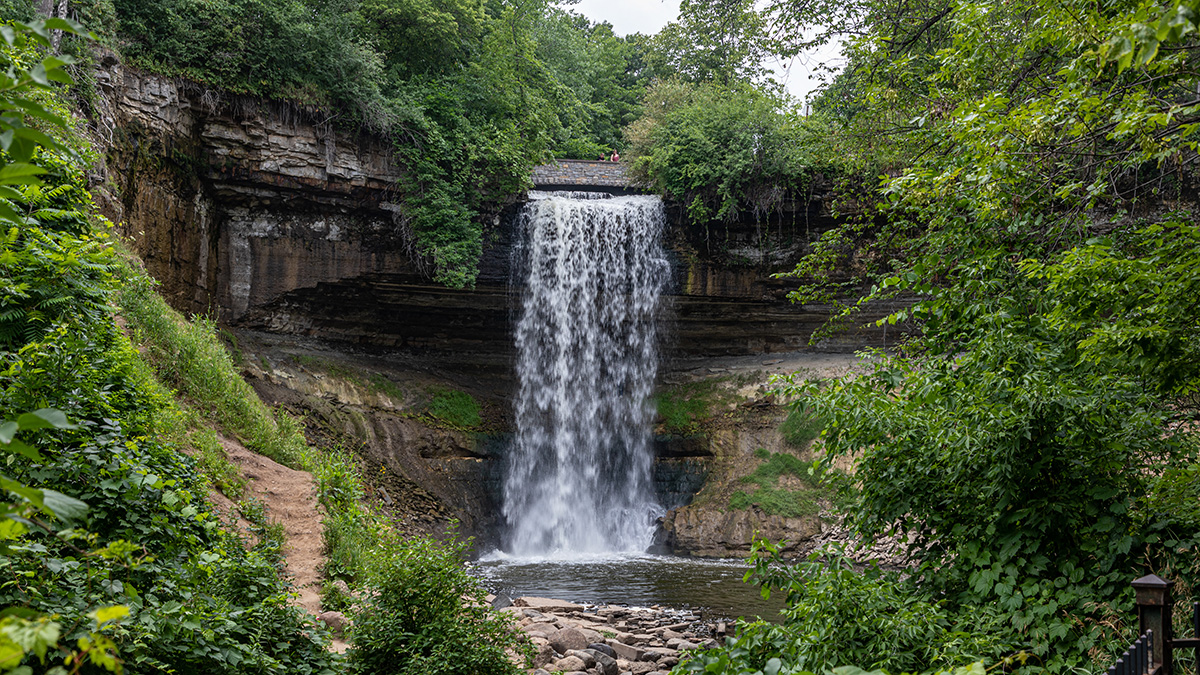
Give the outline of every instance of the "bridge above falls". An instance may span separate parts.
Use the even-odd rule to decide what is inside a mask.
[[[576,160],[560,160],[554,163],[536,166],[532,176],[535,189],[549,191],[580,191],[605,192],[622,195],[645,193],[644,189],[636,184],[627,173],[627,165],[621,162]]]

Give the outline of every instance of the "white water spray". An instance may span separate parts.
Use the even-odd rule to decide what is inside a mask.
[[[515,405],[517,432],[506,479],[504,514],[510,529],[506,549],[512,555],[564,557],[609,552],[643,552],[651,543],[655,520],[661,510],[653,495],[650,437],[654,411],[650,399],[657,368],[656,312],[668,268],[659,239],[666,219],[658,197],[614,197],[573,193],[568,196],[534,193],[522,216],[518,268],[523,271],[523,304],[515,332],[519,386]]]

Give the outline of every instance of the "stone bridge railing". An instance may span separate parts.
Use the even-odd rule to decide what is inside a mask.
[[[533,170],[533,182],[536,189],[543,190],[567,190],[611,192],[621,194],[637,193],[643,191],[627,176],[627,166],[621,162],[574,160],[560,160],[554,163],[538,166]]]

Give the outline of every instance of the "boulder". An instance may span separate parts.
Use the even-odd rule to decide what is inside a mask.
[[[606,644],[601,642],[596,642],[588,645],[586,649],[594,650],[605,654],[615,659],[617,656],[613,648]]]
[[[534,622],[523,627],[523,629],[529,636],[540,636],[548,639],[559,630],[553,624],[549,623]]]
[[[641,660],[656,662],[668,657],[677,657],[677,651],[672,649],[660,647],[647,647]]]
[[[568,672],[581,671],[585,670],[585,664],[581,659],[575,656],[567,656],[555,662],[553,669],[559,671]]]
[[[584,649],[591,641],[579,630],[569,626],[560,629],[547,636],[552,647],[560,653],[565,653],[571,650],[575,650]]]
[[[624,659],[631,662],[636,662],[641,660],[644,654],[644,650],[638,647],[630,645],[611,639],[607,641],[608,646],[612,649],[617,658]]]
[[[587,649],[582,651],[593,656],[595,664],[594,668],[602,675],[618,675],[619,671],[616,659],[606,653],[592,649]]]
[[[674,638],[666,641],[666,648],[673,649],[679,651],[692,650],[698,648],[696,644],[681,638]]]
[[[642,661],[634,662],[619,660],[618,665],[624,672],[628,672],[632,675],[644,675],[656,669],[656,665],[651,663]]]
[[[566,652],[565,656],[579,658],[583,663],[585,669],[590,669],[595,665],[596,661],[593,653],[583,650],[571,650]]]
[[[345,629],[349,624],[349,620],[343,613],[335,611],[325,611],[318,615],[318,620],[326,624],[332,633],[339,638],[344,637]]]
[[[532,665],[536,668],[540,668],[551,664],[558,659],[559,655],[549,644],[544,644],[539,647],[537,653],[534,657]]]

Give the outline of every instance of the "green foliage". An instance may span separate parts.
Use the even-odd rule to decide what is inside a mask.
[[[551,9],[545,17],[534,26],[537,57],[554,77],[571,95],[566,101],[570,107],[562,110],[563,128],[555,132],[551,150],[555,157],[595,160],[601,154],[623,146],[622,127],[636,119],[641,110],[641,101],[649,76],[640,65],[645,57],[645,41],[639,36],[618,38],[608,23],[593,23],[578,14],[560,9]]]
[[[764,80],[766,71],[764,65],[770,50],[766,17],[756,9],[754,0],[684,0],[680,3],[678,20],[670,23],[651,39],[647,60],[652,71],[660,78],[678,76],[692,82],[715,82],[726,86]]]
[[[523,670],[508,658],[507,649],[531,658],[530,646],[511,625],[511,619],[502,613],[493,613],[483,600],[485,593],[479,581],[462,567],[467,544],[452,539],[444,542],[422,537],[406,540],[393,533],[381,539],[369,572],[369,593],[362,609],[354,614],[353,647],[349,654],[349,664],[353,672],[375,675],[442,673],[449,675],[517,674]]]
[[[480,414],[480,406],[477,400],[466,392],[450,389],[435,389],[425,412],[430,417],[437,421],[457,428],[468,429],[479,427],[482,421]]]
[[[780,427],[780,431],[786,443],[796,448],[802,448],[808,445],[810,441],[818,437],[823,427],[821,420],[809,409],[801,403],[791,404],[788,416]]]
[[[657,81],[646,93],[645,115],[626,130],[635,173],[647,180],[666,196],[686,206],[688,218],[694,223],[733,219],[744,208],[763,216],[777,210],[786,200],[807,193],[806,185],[814,167],[828,163],[818,155],[807,156],[806,127],[787,113],[780,98],[747,85],[725,86],[710,84],[697,85],[677,80]]]
[[[115,259],[108,239],[103,236],[82,238],[70,233],[56,232],[28,226],[23,228],[12,227],[0,237],[0,290],[0,349],[11,349],[36,339],[77,312],[92,321],[108,315],[110,295],[114,281]]]
[[[214,3],[195,0],[113,0],[122,38],[121,52],[136,65],[161,72],[179,75],[233,92],[275,98],[285,98],[316,105],[340,104],[361,123],[381,128],[387,121],[380,85],[378,56],[359,37],[362,19],[353,2],[314,2],[302,0],[218,0]]]
[[[729,505],[731,509],[746,509],[753,506],[761,509],[763,513],[769,516],[781,516],[785,518],[795,518],[813,515],[819,512],[820,508],[808,490],[791,490],[765,486],[760,486],[752,492],[737,491],[731,496]]]
[[[637,55],[630,43],[545,2],[485,3],[474,0],[164,0],[113,0],[118,27],[118,47],[133,64],[153,71],[184,76],[226,92],[287,100],[300,106],[293,113],[356,132],[366,127],[389,137],[402,167],[399,222],[409,236],[414,262],[437,281],[458,288],[474,286],[485,228],[502,206],[527,186],[531,167],[551,150],[588,155],[619,140],[619,129],[635,111],[641,85],[630,63]]]
[[[787,603],[780,623],[740,620],[735,634],[724,646],[697,652],[680,663],[673,673],[701,672],[739,675],[760,672],[791,673],[824,672],[850,663],[892,672],[929,672],[963,666],[983,660],[994,661],[1012,650],[1012,645],[988,635],[992,621],[987,610],[957,618],[895,573],[885,573],[872,566],[859,571],[835,548],[812,554],[807,561],[793,565],[783,564],[777,547],[761,540],[755,542],[752,553],[753,570],[746,576],[761,586],[764,596],[776,591],[785,595]]]
[[[50,81],[66,83],[58,65],[49,58],[36,65],[12,65],[0,80],[4,154],[0,182],[22,187],[3,189],[6,245],[0,287],[12,289],[6,309],[20,309],[23,328],[7,332],[0,353],[0,419],[14,421],[0,425],[5,447],[18,449],[7,465],[4,488],[30,505],[24,523],[37,525],[20,533],[2,520],[7,549],[0,559],[0,605],[9,608],[0,622],[0,667],[29,673],[57,662],[70,670],[217,672],[330,673],[337,659],[328,653],[321,629],[288,602],[288,589],[277,573],[279,537],[264,529],[265,546],[247,552],[242,541],[224,530],[202,500],[208,486],[173,441],[187,436],[188,421],[114,321],[110,310],[117,291],[117,258],[109,240],[82,227],[92,219],[89,204],[72,177],[80,175],[84,143],[70,134],[70,125],[25,94],[37,87],[53,99]],[[25,30],[2,29],[5,43],[16,50],[22,39],[49,45],[43,26]],[[21,428],[42,427],[36,452],[21,452],[12,437]],[[39,506],[70,518],[67,530],[40,525]],[[22,125],[26,113],[54,133],[32,133]],[[122,282],[145,286],[150,283],[125,269]],[[48,26],[72,29],[59,21]]]
[[[33,19],[35,14],[34,0],[0,0],[0,19],[7,21],[29,21]]]

